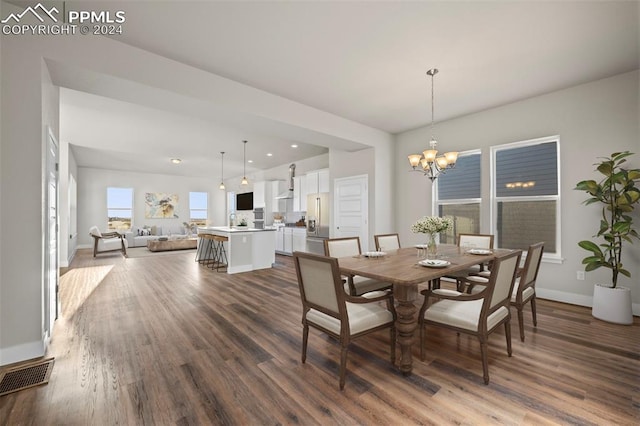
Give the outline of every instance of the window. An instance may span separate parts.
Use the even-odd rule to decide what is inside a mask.
[[[133,188],[123,188],[107,187],[107,205],[108,227],[109,230],[126,230],[131,228],[133,207]]]
[[[493,200],[492,213],[494,233],[496,237],[494,241],[497,247],[526,250],[530,244],[541,241],[545,241],[545,250],[546,254],[560,255],[560,223],[559,219],[560,205],[559,176],[559,137],[556,136],[492,147],[492,196]]]
[[[439,176],[437,180],[437,194],[436,203],[439,216],[443,217],[447,216],[453,218],[453,230],[440,234],[440,243],[457,244],[457,235],[461,233],[480,233],[480,207],[481,197],[480,174],[480,151],[469,151],[459,155],[455,168],[447,171]]]
[[[208,215],[208,192],[190,192],[189,197],[190,223],[197,226],[206,226]]]

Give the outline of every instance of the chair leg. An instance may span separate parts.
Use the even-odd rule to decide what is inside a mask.
[[[484,382],[487,386],[489,384],[488,361],[488,345],[486,340],[481,340],[480,343],[481,354],[483,369],[483,374]]]
[[[425,343],[424,326],[423,322],[419,320],[420,338],[420,355],[421,361],[425,361],[425,351],[424,347]]]
[[[303,333],[302,354],[301,359],[302,363],[306,363],[307,347],[309,331],[309,326],[306,324],[304,324],[303,329]]]
[[[395,365],[396,357],[396,331],[395,326],[391,328],[390,332],[391,346],[391,363]]]
[[[505,325],[505,332],[507,347],[508,356],[511,357],[512,355],[512,348],[511,335],[511,331],[510,322],[506,320]]]
[[[532,313],[532,315],[534,327],[537,327],[537,320],[536,305],[535,294],[534,294],[530,301]]]
[[[524,326],[523,307],[519,305],[518,304],[517,309],[518,320],[519,326],[520,338],[523,343],[525,340],[524,330]]]
[[[341,354],[340,365],[339,380],[339,384],[340,390],[343,390],[345,385],[346,367],[348,347],[348,343],[341,342]]]

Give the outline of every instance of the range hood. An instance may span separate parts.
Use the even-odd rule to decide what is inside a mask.
[[[296,168],[295,164],[291,164],[289,167],[289,186],[288,190],[279,194],[274,198],[278,199],[293,199],[294,184],[295,168]]]

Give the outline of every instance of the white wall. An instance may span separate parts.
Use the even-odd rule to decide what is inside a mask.
[[[78,172],[78,241],[81,246],[89,246],[92,241],[88,231],[91,226],[96,225],[102,230],[106,230],[108,219],[107,214],[106,195],[107,187],[120,187],[133,188],[134,200],[133,226],[141,227],[145,225],[163,227],[163,232],[169,228],[177,230],[181,227],[182,223],[189,220],[189,192],[208,192],[209,221],[214,225],[225,225],[225,192],[218,189],[219,182],[213,179],[209,179],[168,175],[151,174],[79,167]],[[179,218],[171,219],[153,219],[145,218],[145,195],[149,192],[162,192],[170,194],[177,194],[179,198],[176,213]]]
[[[44,355],[43,329],[44,325],[43,288],[44,243],[43,204],[44,197],[43,158],[47,128],[51,128],[55,138],[59,138],[58,124],[59,112],[58,90],[51,84],[51,79],[41,57],[24,50],[21,43],[15,43],[16,38],[3,37],[1,86],[2,94],[2,134],[0,174],[0,206],[2,210],[0,226],[0,256],[3,266],[0,272],[0,365]]]
[[[611,281],[607,269],[587,273],[585,282],[576,280],[576,271],[584,269],[580,261],[587,253],[577,247],[577,241],[591,238],[599,226],[599,210],[596,206],[585,207],[580,203],[586,198],[584,193],[573,190],[578,181],[591,178],[598,179],[592,165],[598,158],[616,151],[628,150],[638,153],[630,162],[632,167],[640,167],[639,98],[639,71],[627,73],[436,124],[439,146],[442,151],[482,148],[482,198],[489,200],[489,146],[555,135],[560,135],[561,180],[561,238],[563,263],[559,264],[543,263],[537,285],[539,296],[590,307],[594,283]],[[431,214],[431,186],[429,180],[418,173],[402,173],[409,168],[406,155],[422,151],[429,136],[429,129],[425,127],[397,135],[395,162],[397,173],[396,194],[398,199],[396,222],[403,243],[419,243],[421,238],[409,232],[409,227],[419,216]],[[626,247],[624,262],[631,272],[633,280],[623,277],[622,285],[632,288],[635,315],[640,315],[640,244]],[[490,232],[489,207],[486,202],[482,210],[481,232]]]

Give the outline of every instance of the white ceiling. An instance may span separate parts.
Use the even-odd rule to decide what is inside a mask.
[[[401,1],[379,2],[196,2],[175,1],[169,2],[119,2],[116,7],[127,12],[122,34],[113,39],[389,133],[397,133],[430,123],[430,80],[425,71],[436,66],[441,72],[435,77],[435,114],[437,122],[640,68],[638,2],[524,2],[409,2]],[[204,158],[212,152],[231,151],[229,162],[239,167],[242,162],[241,139],[248,139],[247,153],[256,168],[266,169],[327,151],[324,147],[303,145],[296,151],[289,147],[296,140],[283,140],[220,118],[214,125],[199,117],[149,107],[146,102],[125,102],[71,90],[61,91],[61,137],[72,144],[79,165],[96,167],[107,157],[124,167],[148,172],[219,176],[219,158]],[[188,157],[194,157],[178,171],[168,168],[167,157]],[[115,9],[115,5],[104,2],[91,2],[92,10]],[[113,153],[96,152],[94,148],[109,146]],[[137,162],[131,151],[137,151],[145,161]],[[267,159],[266,152],[271,150],[275,156]]]

